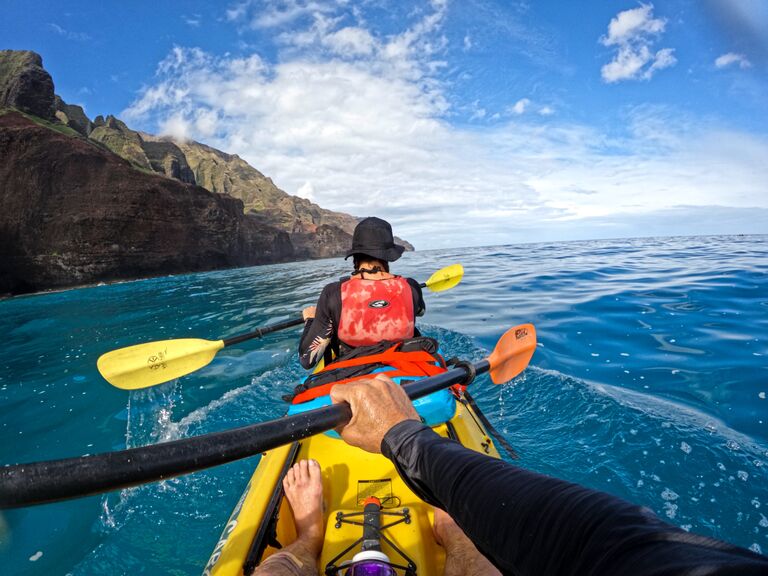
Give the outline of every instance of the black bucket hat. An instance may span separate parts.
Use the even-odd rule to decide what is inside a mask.
[[[388,262],[392,262],[400,258],[405,248],[394,243],[392,229],[389,223],[382,219],[375,217],[367,217],[358,223],[354,230],[351,249],[347,252],[345,259],[355,254],[362,254]]]

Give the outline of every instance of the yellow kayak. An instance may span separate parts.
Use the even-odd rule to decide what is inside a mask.
[[[423,576],[441,576],[445,559],[443,549],[435,542],[432,531],[433,509],[417,497],[400,478],[393,464],[382,455],[372,454],[348,445],[332,431],[266,452],[261,459],[229,519],[204,571],[204,575],[219,576],[248,575],[264,559],[295,540],[296,536],[291,509],[282,492],[282,479],[293,463],[301,459],[316,459],[320,464],[323,480],[325,539],[317,570],[324,575],[328,566],[341,566],[359,552],[362,530],[359,524],[365,503],[373,497],[381,502],[382,550],[393,564],[411,568],[411,573]],[[500,457],[482,418],[473,408],[469,395],[459,391],[441,390],[414,403],[423,419],[440,435],[455,439],[465,446],[495,457]],[[311,408],[330,400],[320,398],[306,407]]]

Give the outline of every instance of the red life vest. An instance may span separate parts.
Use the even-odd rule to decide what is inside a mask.
[[[414,314],[412,290],[406,279],[399,276],[383,280],[371,280],[354,277],[341,284],[341,309],[338,336],[343,343],[351,347],[368,346],[386,340],[401,340],[414,337]]]

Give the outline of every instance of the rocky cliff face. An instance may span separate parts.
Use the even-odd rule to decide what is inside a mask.
[[[296,258],[287,234],[244,214],[241,201],[158,175],[139,173],[130,163],[82,138],[68,136],[37,123],[17,112],[9,112],[0,116],[0,231],[0,292],[21,292],[106,280],[195,271],[282,261]]]
[[[51,76],[43,69],[41,57],[36,53],[29,51],[0,50],[0,108],[15,108],[48,120],[55,120],[55,112],[54,87]]]
[[[335,226],[351,234],[359,219],[347,214],[325,210],[307,200],[289,195],[278,187],[268,178],[236,155],[230,155],[196,142],[176,143],[185,154],[196,176],[198,183],[210,190],[230,195],[242,199],[246,212],[268,212],[275,225],[288,232],[313,232],[319,225]]]
[[[151,167],[154,171],[183,182],[192,184],[196,183],[195,175],[188,164],[185,154],[181,151],[179,147],[170,141],[148,141],[143,143],[143,148],[148,159]]]
[[[85,113],[82,107],[65,103],[59,96],[55,96],[55,116],[61,123],[72,128],[82,135],[87,137],[95,127]]]
[[[110,115],[106,120],[98,116],[90,136],[139,167],[157,172],[186,182],[195,183],[211,191],[241,199],[246,212],[257,218],[259,222],[273,226],[288,233],[296,251],[297,258],[321,258],[338,256],[344,253],[351,243],[351,235],[359,219],[351,215],[324,209],[308,200],[290,195],[280,189],[267,177],[236,155],[232,155],[194,141],[176,141],[129,129],[124,123]],[[413,250],[413,246],[400,238],[395,239],[409,250]]]
[[[280,189],[267,177],[236,155],[232,155],[194,141],[183,142],[175,141],[175,145],[183,152],[198,184],[209,190],[236,197],[243,201],[245,211],[258,217],[261,221],[288,232],[299,254],[306,258],[321,258],[338,256],[345,252],[351,243],[351,234],[360,218],[322,208],[306,199],[290,195]],[[170,142],[169,139],[142,133],[138,133],[145,142]],[[409,250],[414,250],[413,245],[399,238],[395,239]],[[322,237],[316,236],[322,227]],[[340,246],[335,252],[332,246]]]
[[[324,209],[308,200],[288,194],[279,188],[267,177],[236,155],[232,155],[194,141],[174,141],[170,139],[132,130],[116,118],[109,116],[105,119],[97,117],[89,137],[102,143],[114,152],[141,168],[148,169],[185,182],[195,183],[209,190],[242,200],[246,213],[253,215],[261,223],[273,226],[288,233],[296,251],[297,258],[308,259],[341,256],[351,244],[351,235],[359,219],[351,215]],[[410,243],[396,237],[396,241],[410,250],[414,249]],[[322,227],[322,237],[317,234]]]
[[[181,142],[137,132],[113,116],[89,119],[81,107],[68,104],[54,94],[53,81],[35,52],[0,50],[0,272],[0,293],[62,287],[102,280],[201,270],[298,259],[334,257],[343,254],[351,243],[351,234],[359,218],[325,209],[305,199],[289,195],[242,159],[196,142]],[[412,245],[396,239],[412,251]]]
[[[99,115],[93,123],[93,127],[89,135],[90,139],[101,143],[118,155],[127,160],[136,167],[146,170],[152,170],[152,166],[144,150],[142,140],[138,133],[131,130],[122,122],[112,116],[108,116],[106,120]]]

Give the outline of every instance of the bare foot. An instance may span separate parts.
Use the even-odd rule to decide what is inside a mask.
[[[293,513],[298,539],[305,541],[315,554],[319,555],[323,543],[324,529],[322,495],[322,481],[320,465],[316,460],[299,460],[287,473],[283,481],[283,487]]]
[[[446,559],[444,576],[453,576],[470,574],[476,576],[500,576],[500,572],[480,553],[471,541],[450,516],[440,508],[434,508],[434,515],[433,532],[436,540],[446,551]]]

